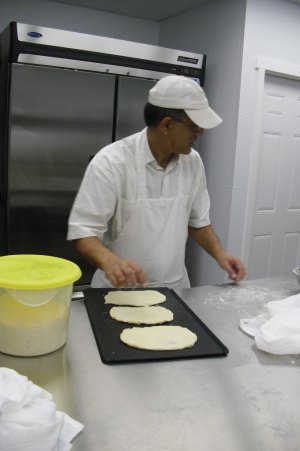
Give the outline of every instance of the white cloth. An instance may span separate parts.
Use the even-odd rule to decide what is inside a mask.
[[[149,147],[145,128],[143,131],[110,145],[103,149],[94,157],[87,170],[70,214],[68,239],[74,239],[97,235],[110,248],[119,255],[125,258],[135,259],[145,271],[151,286],[159,285],[176,286],[189,286],[182,250],[182,243],[186,243],[188,225],[195,227],[202,227],[209,224],[209,199],[204,168],[199,154],[193,149],[189,155],[182,155],[170,162],[165,171],[158,166]],[[111,286],[104,275],[98,270],[93,280],[93,286]],[[173,272],[166,272],[166,265],[173,268]],[[182,267],[178,269],[178,261]],[[154,249],[159,249],[156,254]]]
[[[24,376],[11,369],[2,367],[0,369],[0,451],[68,451],[71,447],[70,441],[83,429],[83,425],[69,417],[64,413],[56,410],[56,406],[52,398],[51,394],[31,382]]]
[[[257,348],[273,354],[300,354],[300,293],[278,301],[272,301],[266,304],[267,311],[251,319],[240,319],[240,325],[241,329],[254,338]]]

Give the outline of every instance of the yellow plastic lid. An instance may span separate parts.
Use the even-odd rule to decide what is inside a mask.
[[[0,257],[0,287],[7,288],[25,290],[41,290],[51,288],[66,286],[78,280],[81,276],[81,269],[74,263],[65,259],[51,256],[30,254],[11,255]]]

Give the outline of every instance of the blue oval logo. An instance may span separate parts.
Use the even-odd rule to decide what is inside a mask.
[[[33,32],[28,32],[27,35],[34,38],[41,38],[42,36],[42,34],[41,33],[32,31]]]

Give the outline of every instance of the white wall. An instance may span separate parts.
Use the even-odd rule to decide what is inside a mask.
[[[234,177],[235,190],[233,192],[229,233],[229,247],[236,253],[243,256],[245,261],[249,257],[244,254],[243,246],[246,212],[246,204],[251,148],[253,133],[253,124],[258,76],[257,70],[255,69],[256,57],[260,56],[287,63],[300,65],[300,6],[286,0],[247,0],[247,7],[242,71],[240,102]]]
[[[138,19],[99,11],[90,9],[71,6],[44,0],[0,0],[0,32],[12,21],[21,22],[30,24],[50,27],[104,36],[156,45],[159,37],[159,24],[155,22]]]
[[[199,150],[205,164],[212,204],[211,211],[212,224],[225,247],[232,253],[247,261],[247,256],[244,252],[246,205],[253,126],[257,81],[257,72],[255,68],[256,57],[261,56],[293,64],[300,64],[300,6],[287,0],[213,0],[189,12],[162,22],[160,28],[160,44],[167,46],[184,45],[193,51],[206,53],[208,57],[207,74],[205,89],[211,104],[224,119],[224,123],[216,129],[207,132],[207,136],[199,141]],[[225,279],[222,271],[218,269],[214,261],[193,246],[190,246],[192,283],[199,284],[222,283]]]
[[[235,154],[242,58],[245,9],[247,0],[214,0],[184,14],[164,21],[160,23],[160,45],[178,47],[184,47],[196,52],[207,54],[207,64],[205,88],[210,104],[223,119],[223,123],[215,129],[207,131],[205,136],[200,138],[198,148],[205,165],[209,192],[211,199],[211,220],[217,234],[226,248],[228,240]],[[214,283],[220,283],[224,281],[224,272],[219,268],[214,260],[190,242],[189,247],[189,262],[188,267],[192,284],[199,285]]]

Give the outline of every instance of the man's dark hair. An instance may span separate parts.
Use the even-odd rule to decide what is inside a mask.
[[[168,116],[172,118],[176,122],[181,122],[188,117],[184,111],[185,110],[176,109],[172,109],[155,106],[149,103],[147,103],[144,108],[144,119],[147,126],[150,127],[157,126],[163,118]]]

